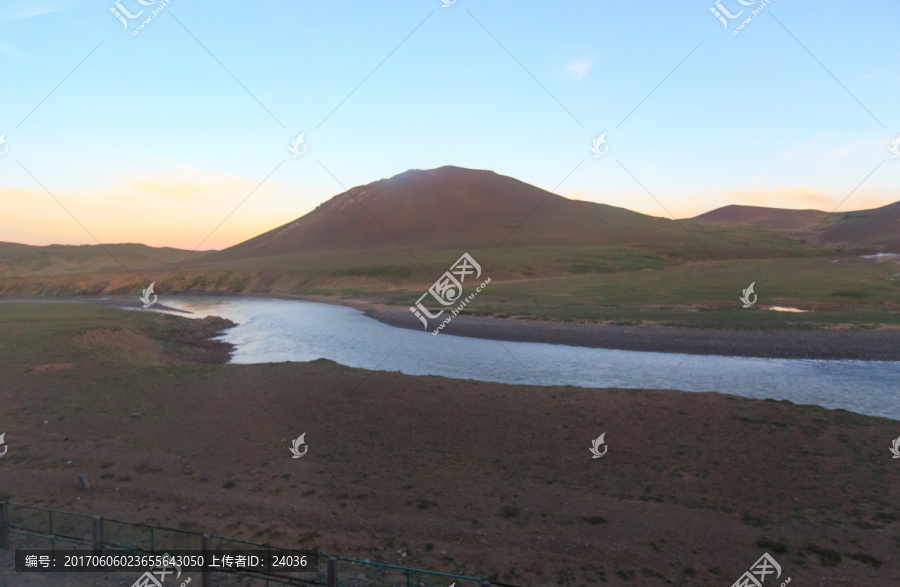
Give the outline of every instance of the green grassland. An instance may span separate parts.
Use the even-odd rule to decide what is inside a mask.
[[[617,263],[643,267],[639,269],[604,272],[569,273],[552,277],[498,279],[483,263],[484,275],[492,277],[492,282],[466,310],[477,315],[622,324],[655,324],[712,328],[749,328],[863,326],[898,326],[900,322],[900,266],[892,262],[879,263],[853,257],[819,257],[698,262],[672,265],[657,257],[634,255],[620,257]],[[292,293],[312,293],[371,297],[392,305],[411,305],[429,283],[385,292],[373,287],[333,288],[299,288]],[[743,309],[738,296],[753,281],[758,303],[751,309]],[[790,313],[761,310],[773,306],[799,308],[809,313]],[[558,257],[558,267],[579,263],[573,255]]]
[[[68,246],[70,245],[31,246],[14,243],[0,242],[0,277],[45,276],[91,272],[127,270],[131,271],[179,263],[190,257],[199,259],[209,253],[204,251],[193,253],[189,251],[166,247],[159,248],[133,243],[120,244]]]
[[[482,265],[483,277],[491,276],[491,284],[466,311],[481,315],[564,321],[628,324],[654,324],[719,328],[828,327],[850,325],[860,327],[900,325],[900,265],[895,261],[876,262],[848,252],[803,245],[770,233],[754,236],[753,246],[746,249],[756,255],[762,246],[765,258],[741,258],[742,232],[733,230],[717,240],[717,253],[723,250],[731,257],[711,257],[708,247],[689,237],[682,247],[574,246],[475,249],[467,251]],[[257,259],[206,262],[202,259],[178,267],[173,265],[147,270],[6,277],[0,281],[0,294],[8,296],[40,296],[136,294],[150,282],[156,282],[156,292],[164,294],[220,294],[354,297],[401,307],[411,305],[464,251],[410,251],[397,247],[388,249],[315,251]],[[737,297],[753,281],[760,301],[752,310],[743,310]],[[809,314],[764,311],[773,305],[809,310]]]
[[[468,308],[476,314],[575,321],[635,324],[649,323],[710,328],[826,327],[840,325],[900,325],[900,279],[890,279],[900,267],[849,260],[836,264],[825,258],[779,260],[745,260],[688,264],[651,270],[609,274],[595,274],[557,279],[538,279],[507,283],[491,283]],[[755,282],[757,305],[750,309],[743,308],[738,296],[751,282]],[[773,306],[799,308],[809,313],[790,313],[761,310]],[[401,304],[401,296],[393,294],[390,302]]]
[[[900,325],[900,265],[894,262],[877,262],[853,256],[794,256],[787,258],[678,262],[656,253],[625,247],[470,251],[492,282],[466,310],[484,316],[623,324],[654,324],[711,328],[801,328],[846,326],[869,327]],[[228,283],[246,282],[240,293],[258,294],[315,295],[364,298],[391,305],[409,306],[456,260],[455,253],[436,252],[414,260],[403,254],[397,262],[386,261],[384,256],[334,257],[299,263],[296,271],[281,272],[261,261],[255,271],[218,272],[214,271],[187,272],[172,279],[172,292],[228,291]],[[758,305],[744,310],[738,296],[754,281]],[[809,313],[788,313],[763,310],[772,306],[799,308]]]
[[[82,361],[97,354],[98,344],[103,347],[102,357],[106,360],[126,364],[153,364],[163,362],[159,357],[169,357],[168,362],[178,363],[195,358],[188,356],[193,347],[211,331],[225,323],[215,324],[210,319],[205,327],[202,322],[160,313],[112,310],[101,306],[73,303],[2,302],[0,308],[0,361],[19,374],[30,372],[35,365],[53,365],[63,362],[77,365]],[[146,340],[147,344],[137,346],[128,344],[128,337]],[[94,338],[83,338],[94,333]],[[103,340],[109,341],[104,347]]]
[[[12,368],[18,364],[23,369],[34,363],[45,364],[60,361],[80,361],[90,354],[87,350],[71,345],[60,345],[59,341],[92,329],[118,329],[126,318],[131,324],[151,328],[157,320],[145,314],[113,312],[106,308],[82,304],[18,303],[1,303],[0,308],[0,329],[4,334],[0,339],[0,362]]]

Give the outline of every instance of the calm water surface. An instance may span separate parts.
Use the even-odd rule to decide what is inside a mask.
[[[569,385],[586,387],[665,388],[687,391],[714,391],[754,398],[786,399],[799,404],[811,404],[900,419],[900,362],[765,359],[610,350],[537,343],[503,342],[430,333],[392,327],[376,321],[351,308],[314,302],[251,298],[166,297],[166,305],[202,315],[219,315],[239,323],[220,338],[237,346],[232,363],[260,363],[328,359],[347,366],[412,374],[534,385]]]

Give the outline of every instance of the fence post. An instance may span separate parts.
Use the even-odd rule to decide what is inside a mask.
[[[4,501],[0,503],[0,550],[9,550],[10,543],[9,534],[9,502]]]
[[[211,550],[211,535],[204,533],[202,536],[202,547],[204,562],[204,569],[202,572],[202,580],[201,587],[212,587],[212,582],[211,573],[208,569],[209,559],[209,553]]]
[[[338,587],[336,566],[337,562],[337,557],[331,556],[328,561],[328,570],[327,583],[328,587]]]
[[[99,515],[93,515],[93,530],[92,534],[93,542],[93,549],[96,554],[100,554],[103,548],[103,540],[102,517]]]

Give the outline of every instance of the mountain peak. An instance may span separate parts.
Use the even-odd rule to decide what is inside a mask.
[[[572,202],[560,196],[492,171],[443,166],[435,169],[411,169],[388,178],[352,188],[333,197],[305,216],[221,252],[224,257],[265,256],[295,253],[305,250],[346,249],[396,246],[434,248],[473,248],[497,246],[519,225],[533,214],[535,221],[559,205]]]

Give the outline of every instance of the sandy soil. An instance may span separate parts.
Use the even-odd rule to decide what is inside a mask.
[[[131,335],[93,339],[94,350],[83,347],[83,332],[48,340],[48,346],[0,365],[0,417],[10,450],[0,463],[0,499],[167,526],[410,566],[491,578],[512,585],[730,585],[768,550],[797,585],[889,586],[900,582],[900,488],[888,445],[900,432],[897,422],[784,402],[750,400],[717,394],[668,391],[529,387],[349,369],[327,361],[252,365],[192,364],[179,352],[159,356],[154,339],[135,345],[136,328]],[[115,585],[114,577],[52,577],[48,585]],[[291,459],[290,440],[305,432],[310,451],[303,459]],[[604,457],[593,460],[587,447],[603,432],[609,449]],[[18,331],[6,323],[1,350],[15,348]],[[0,585],[25,585],[6,568],[0,568]],[[92,482],[91,490],[80,489],[76,474],[84,472]],[[76,363],[73,369],[34,369],[52,363]],[[184,336],[178,347],[192,346]]]

